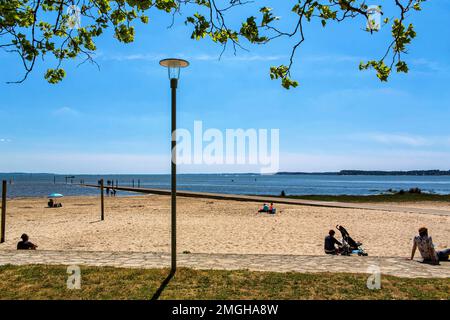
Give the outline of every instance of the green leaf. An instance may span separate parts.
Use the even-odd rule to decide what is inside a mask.
[[[54,84],[58,83],[66,76],[66,72],[62,69],[48,69],[45,75],[45,78],[49,83]]]

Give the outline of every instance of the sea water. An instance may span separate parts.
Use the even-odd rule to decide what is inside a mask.
[[[406,190],[417,187],[426,192],[440,194],[450,194],[450,176],[373,176],[321,175],[292,175],[288,174],[278,175],[238,174],[179,174],[177,178],[177,190],[234,194],[278,195],[283,191],[288,195],[370,195],[383,193],[390,189],[397,190]],[[8,197],[44,197],[53,192],[61,193],[67,196],[80,195],[98,195],[98,190],[77,185],[82,181],[87,184],[97,184],[100,179],[108,180],[118,182],[120,186],[133,186],[134,181],[134,187],[170,189],[170,175],[67,175],[39,174],[0,174],[0,180],[8,180]],[[132,193],[119,192],[118,195],[129,195]]]

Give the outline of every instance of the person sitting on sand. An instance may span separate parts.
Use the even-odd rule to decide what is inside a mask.
[[[17,243],[17,250],[35,250],[38,246],[29,241],[29,238],[27,234],[22,234],[21,239],[23,240]]]
[[[262,208],[258,210],[258,213],[267,212],[269,212],[269,207],[265,202]]]
[[[48,207],[51,208],[55,208],[62,207],[62,204],[54,201],[55,200],[51,199],[48,202]]]
[[[56,202],[51,199],[48,203],[48,206],[51,208],[57,208],[62,207],[62,204],[58,202]]]
[[[342,247],[342,244],[334,237],[335,233],[335,231],[333,230],[329,230],[329,235],[325,237],[324,248],[326,254],[336,255],[340,253],[340,251],[339,247]],[[335,247],[336,243],[338,246],[338,248]]]
[[[275,209],[272,201],[270,204],[268,213],[273,214],[277,213],[276,212],[276,207]]]
[[[446,249],[436,252],[432,241],[432,237],[428,235],[428,229],[425,227],[421,227],[419,230],[419,235],[414,238],[412,252],[410,260],[413,260],[417,247],[421,255],[424,263],[429,263],[437,265],[439,264],[439,261],[449,261],[450,249]]]

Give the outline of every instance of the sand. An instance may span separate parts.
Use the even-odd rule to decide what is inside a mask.
[[[395,256],[406,257],[410,255],[412,239],[420,226],[428,226],[438,249],[450,246],[450,217],[424,214],[316,207],[288,205],[276,205],[278,211],[277,215],[257,214],[259,203],[186,198],[178,197],[178,252],[188,251],[192,253],[284,254],[291,255],[323,255],[323,240],[329,229],[338,224],[343,224],[355,239],[364,243],[365,250],[372,256]],[[32,241],[39,245],[40,250],[134,251],[157,252],[170,252],[170,196],[144,195],[146,196],[105,198],[105,220],[100,222],[100,202],[98,197],[66,197],[62,199],[63,208],[46,208],[47,198],[26,198],[9,200],[7,206],[7,215],[6,242],[0,245],[0,250],[14,249],[21,233],[27,233]],[[433,203],[422,204],[414,203],[401,205],[434,208]],[[441,210],[446,204],[440,204],[435,207]]]

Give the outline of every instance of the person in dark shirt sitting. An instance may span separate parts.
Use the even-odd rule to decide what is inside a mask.
[[[329,234],[326,238],[325,236],[324,249],[326,254],[336,255],[339,254],[340,250],[339,247],[343,246],[342,245],[335,237],[334,239],[335,231],[330,229]],[[338,246],[338,248],[335,247],[335,244],[339,245]]]
[[[29,238],[27,234],[23,234],[21,237],[22,241],[18,242],[17,246],[17,250],[35,250],[38,246],[29,241]]]

